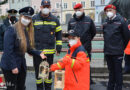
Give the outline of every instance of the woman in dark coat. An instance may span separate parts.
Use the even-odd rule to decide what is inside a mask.
[[[4,38],[4,51],[1,62],[0,64],[5,78],[7,89],[8,90],[25,90],[26,70],[26,65],[25,54],[26,52],[32,55],[37,55],[41,57],[43,59],[47,57],[40,51],[34,50],[34,36],[32,20],[31,16],[34,14],[34,9],[33,11],[32,7],[24,7],[26,8],[22,8],[19,12],[20,15],[19,20],[16,24],[11,27],[8,28],[5,33]]]

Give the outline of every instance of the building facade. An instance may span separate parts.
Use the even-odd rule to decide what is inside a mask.
[[[74,12],[73,7],[78,3],[82,3],[83,7],[85,11],[85,14],[91,16],[92,19],[94,19],[95,15],[94,16],[95,12],[95,0],[51,0],[52,7],[52,11],[54,15],[56,15],[60,20],[62,24],[68,23],[69,19],[73,16]]]
[[[104,20],[105,16],[104,11],[104,7],[109,4],[109,2],[112,0],[95,0],[95,22],[98,23],[102,23]]]
[[[9,2],[9,7],[10,9],[14,9],[18,10],[22,8],[27,6],[31,6],[31,0],[8,0]],[[36,0],[36,1],[37,1],[38,0]]]
[[[7,14],[7,10],[9,10],[9,3],[5,3],[7,4],[0,5],[0,16],[5,15]]]
[[[36,14],[37,13],[40,11],[41,1],[43,0],[31,0],[31,5],[34,9]]]

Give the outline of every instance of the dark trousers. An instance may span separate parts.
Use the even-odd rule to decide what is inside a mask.
[[[36,80],[37,90],[44,90],[43,87],[43,82],[41,78],[38,78],[39,72],[39,66],[42,61],[42,59],[38,56],[34,56],[33,59],[35,70],[35,74]],[[49,77],[48,81],[44,81],[44,84],[45,90],[51,90],[52,80],[52,76],[50,71],[49,76]],[[50,66],[51,65],[53,64],[53,59],[54,55],[52,54],[48,55],[45,56],[47,56],[47,60]]]
[[[25,90],[25,86],[26,76],[26,70],[25,69],[21,69],[19,73],[17,74],[13,74],[12,71],[10,71],[2,69],[4,76],[7,88],[6,90]]]
[[[105,58],[107,62],[109,73],[109,80],[107,90],[122,90],[123,77],[122,74],[122,65],[123,55],[105,55]]]
[[[124,59],[125,61],[125,70],[126,72],[130,72],[130,55],[125,55]]]

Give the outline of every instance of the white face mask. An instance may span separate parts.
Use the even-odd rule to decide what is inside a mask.
[[[30,24],[31,20],[26,19],[23,17],[21,18],[21,22],[24,26],[28,26]]]
[[[75,13],[77,17],[79,17],[83,15],[83,12],[79,11],[75,11],[77,12]]]
[[[112,18],[114,15],[115,14],[111,12],[107,12],[107,16],[108,18]]]
[[[41,11],[43,14],[48,15],[50,11],[49,8],[43,8]]]
[[[71,47],[76,44],[77,44],[77,40],[71,39],[70,38],[69,43]]]

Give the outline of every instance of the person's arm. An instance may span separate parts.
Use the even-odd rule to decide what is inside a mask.
[[[31,55],[35,55],[40,56],[40,55],[42,52],[43,51],[39,51],[34,49],[29,49],[28,48],[27,53]]]
[[[56,49],[58,55],[61,51],[62,47],[62,28],[61,28],[59,20],[57,18],[57,23],[55,31],[56,39]]]
[[[61,70],[65,68],[65,64],[62,62],[57,62],[56,64],[52,64],[50,68],[50,71]]]
[[[15,57],[14,52],[14,48],[15,44],[16,36],[14,32],[14,29],[11,27],[9,27],[6,31],[4,37],[4,52],[8,57],[7,56],[8,60],[8,63],[10,66],[12,70],[16,68],[17,68],[16,60]]]
[[[96,28],[94,23],[92,19],[91,22],[90,30],[91,34],[91,41],[93,39],[96,34]]]
[[[79,52],[76,57],[76,59],[72,59],[71,57],[67,56],[63,59],[63,63],[66,65],[70,65],[70,66],[73,70],[77,70],[81,69],[84,64],[85,63],[89,63],[89,59],[86,54],[85,52]]]
[[[72,59],[71,57],[67,55],[63,58],[62,62],[58,62],[57,64],[53,64],[51,67],[51,71],[59,70],[62,69],[67,65],[69,65],[73,70],[77,70],[81,69],[84,64],[85,63],[89,63],[89,57],[88,59],[85,53],[86,52],[79,52],[77,55],[76,59]]]
[[[126,47],[130,39],[130,32],[128,27],[128,23],[123,19],[122,20],[122,33],[124,40],[125,45]]]
[[[35,56],[36,55],[42,58],[43,59],[47,58],[44,53],[44,51],[40,51],[35,49],[29,49],[27,50],[28,54]]]

